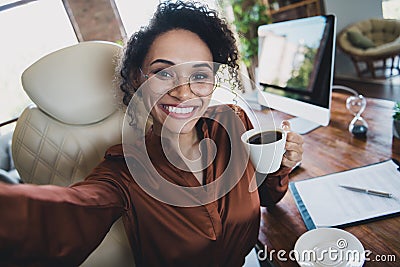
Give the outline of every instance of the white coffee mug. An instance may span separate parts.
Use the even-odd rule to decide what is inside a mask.
[[[262,173],[272,173],[278,170],[281,164],[283,155],[285,152],[285,147],[287,132],[280,128],[268,128],[264,129],[254,129],[244,132],[241,137],[242,142],[245,146],[249,153],[250,158],[257,172]],[[266,133],[270,133],[265,135],[264,136],[264,142],[260,144],[252,143],[248,141],[255,138],[259,134]],[[277,139],[276,140],[276,136],[281,137]],[[276,133],[271,135],[271,132]],[[269,138],[275,136],[275,140],[274,138]]]

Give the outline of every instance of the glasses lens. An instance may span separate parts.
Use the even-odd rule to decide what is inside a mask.
[[[200,71],[202,72],[197,72],[191,75],[189,79],[189,81],[190,87],[193,93],[199,96],[206,96],[210,95],[213,91],[215,87],[215,82],[214,73],[211,71]]]
[[[203,66],[204,64],[196,64],[202,66],[189,65],[190,70],[189,71],[190,75],[185,75],[187,70],[182,72],[183,71],[176,72],[177,67],[173,67],[162,69],[150,71],[148,75],[147,74],[148,79],[147,83],[153,92],[159,94],[164,94],[170,91],[175,89],[180,86],[185,85],[189,85],[191,90],[195,95],[200,96],[207,96],[213,93],[215,86],[215,75],[213,71],[209,65]]]
[[[157,94],[163,94],[167,92],[175,87],[175,82],[177,78],[176,74],[173,71],[166,69],[154,72],[150,72],[149,77],[149,81],[148,79],[147,83],[152,91]]]
[[[172,81],[176,80],[177,76],[176,75],[173,71],[169,70],[160,70],[154,74],[156,79],[164,81]]]

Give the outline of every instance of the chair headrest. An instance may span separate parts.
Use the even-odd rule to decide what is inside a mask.
[[[87,124],[94,123],[103,119],[114,113],[117,107],[113,85],[116,63],[116,58],[122,49],[120,45],[114,43],[102,41],[90,41],[79,43],[56,51],[41,58],[24,71],[21,78],[23,87],[25,91],[34,103],[42,110],[54,118],[65,123],[72,124]]]

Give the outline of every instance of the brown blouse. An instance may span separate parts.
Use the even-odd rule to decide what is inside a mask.
[[[207,204],[190,207],[181,207],[168,204],[158,200],[144,191],[135,179],[151,180],[148,169],[140,159],[146,150],[156,170],[166,180],[179,186],[196,187],[201,186],[194,175],[175,166],[168,161],[166,154],[170,153],[167,148],[161,149],[161,138],[150,131],[146,136],[144,148],[139,145],[124,146],[120,145],[112,147],[106,152],[105,158],[84,181],[67,187],[24,185],[0,185],[0,266],[75,266],[80,264],[100,243],[115,220],[122,216],[127,234],[131,243],[137,266],[242,266],[245,257],[255,245],[258,236],[260,211],[260,198],[263,205],[273,204],[280,200],[286,192],[288,171],[280,171],[268,177],[258,191],[249,192],[249,187],[254,181],[254,169],[246,158],[244,170],[234,169],[244,157],[239,153],[231,153],[233,146],[238,146],[242,132],[252,127],[249,120],[242,110],[239,114],[240,120],[232,119],[231,107],[221,106],[208,109],[206,117],[199,120],[197,125],[200,136],[214,140],[218,153],[204,171],[205,184],[209,184],[223,176],[230,160],[234,162],[233,173],[237,172],[240,178],[230,191],[218,199]],[[130,163],[138,167],[136,172],[131,174]]]

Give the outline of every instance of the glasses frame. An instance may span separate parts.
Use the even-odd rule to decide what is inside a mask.
[[[215,80],[215,74],[213,71],[214,79],[213,88],[209,94],[205,95],[200,95],[194,92],[192,89],[190,79],[196,74],[192,74],[189,76],[182,76],[176,75],[177,77],[178,78],[174,79],[174,87],[166,92],[167,94],[173,90],[174,90],[179,86],[183,85],[184,84],[188,84],[189,86],[190,91],[195,95],[199,97],[207,97],[213,94],[213,93],[217,87],[217,83]],[[156,74],[150,75],[147,73],[146,75],[142,70],[140,66],[139,68],[140,72],[147,81],[149,79]],[[180,78],[185,78],[187,79],[187,83],[183,83],[179,85],[179,82]]]

